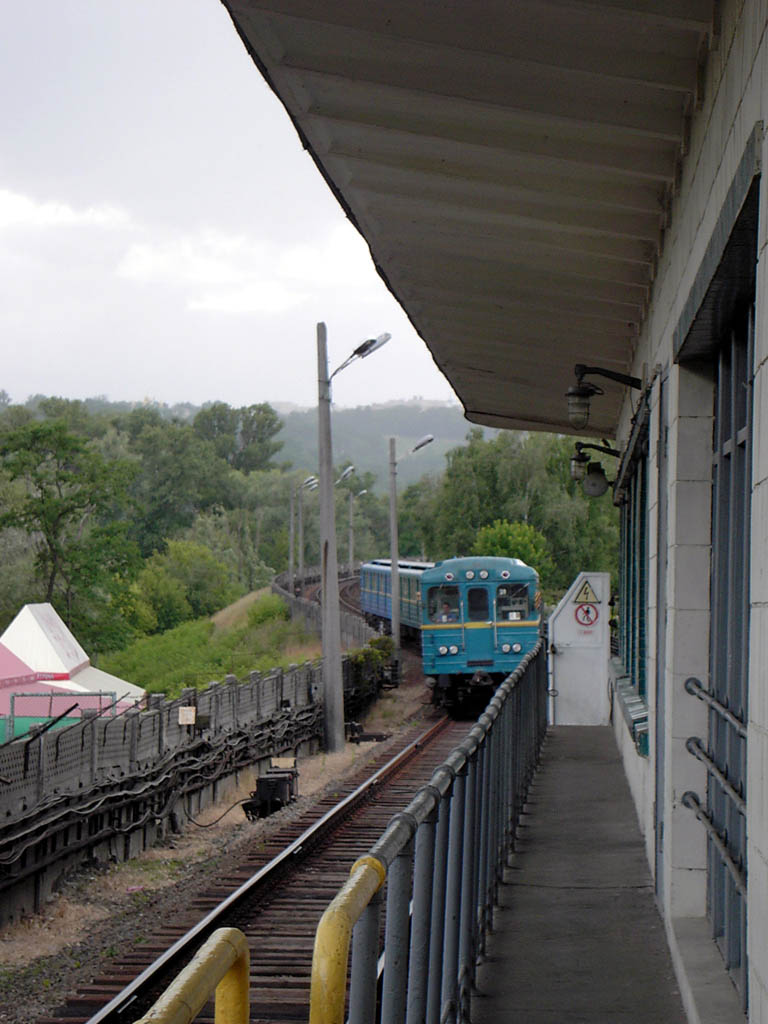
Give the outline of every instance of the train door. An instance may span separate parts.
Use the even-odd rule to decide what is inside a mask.
[[[493,652],[490,640],[491,618],[488,588],[481,586],[471,586],[465,590],[463,614],[465,629],[465,648],[468,667],[493,664]]]

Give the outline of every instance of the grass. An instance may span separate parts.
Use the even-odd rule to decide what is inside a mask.
[[[317,656],[317,638],[300,622],[286,619],[287,606],[272,594],[264,594],[250,604],[245,622],[227,629],[206,618],[185,623],[162,634],[137,640],[123,650],[102,658],[101,666],[104,670],[153,692],[164,693],[171,698],[178,696],[184,687],[203,689],[213,680],[221,681],[228,673],[243,679],[251,671],[267,672],[276,667],[285,667]]]

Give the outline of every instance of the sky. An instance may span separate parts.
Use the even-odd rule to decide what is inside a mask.
[[[457,400],[426,349],[373,268],[366,244],[348,221],[301,144],[285,111],[264,83],[219,0],[26,0],[4,8],[0,58],[0,333],[4,355],[0,385],[17,403],[36,393],[76,398],[104,395],[113,400],[203,403],[218,400],[237,406],[262,401],[317,404],[316,323],[326,322],[331,371],[364,339],[387,331],[393,339],[369,359],[356,361],[334,380],[333,399],[341,407],[411,398]]]

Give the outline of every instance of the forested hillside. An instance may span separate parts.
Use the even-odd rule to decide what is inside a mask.
[[[163,632],[183,622],[206,617],[244,593],[255,589],[288,566],[289,508],[302,506],[305,566],[318,563],[317,493],[300,485],[315,471],[315,411],[280,416],[266,403],[236,409],[220,402],[202,407],[115,404],[102,398],[80,401],[37,396],[22,407],[0,396],[0,630],[26,602],[50,601],[91,654],[120,649],[134,638]],[[598,500],[587,499],[568,474],[573,439],[470,428],[457,408],[411,404],[334,411],[335,456],[339,473],[351,460],[357,469],[336,485],[339,560],[347,560],[351,506],[356,560],[388,554],[387,437],[397,435],[399,454],[428,432],[439,440],[399,463],[401,554],[433,559],[483,550],[537,560],[548,596],[557,595],[581,568],[613,570],[616,561],[617,519],[609,494]],[[297,536],[293,564],[300,561]]]

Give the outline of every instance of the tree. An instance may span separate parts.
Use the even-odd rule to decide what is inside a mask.
[[[216,402],[205,407],[197,413],[193,425],[196,434],[202,439],[212,443],[218,456],[234,468],[246,473],[272,468],[272,458],[283,447],[282,443],[274,440],[275,435],[282,429],[282,422],[274,409],[265,402],[236,409],[223,402]]]
[[[107,462],[86,439],[70,432],[63,421],[32,422],[0,435],[0,460],[9,480],[20,485],[0,515],[0,528],[17,528],[31,537],[35,547],[35,566],[42,583],[42,599],[55,605],[70,626],[79,626],[89,640],[101,633],[104,645],[118,641],[124,630],[116,598],[137,570],[138,552],[126,537],[126,521],[121,518],[133,467],[124,461]]]
[[[511,522],[498,519],[491,524],[480,529],[473,545],[472,554],[477,555],[517,558],[536,569],[542,581],[542,585],[549,585],[554,566],[546,538],[530,524],[519,522]]]
[[[213,444],[200,438],[191,427],[179,423],[163,421],[150,410],[137,410],[125,419],[130,438],[129,449],[138,462],[138,472],[132,489],[138,508],[132,527],[133,534],[144,556],[164,548],[166,541],[191,526],[198,512],[220,505],[230,507],[236,499],[234,476],[225,461],[217,457]]]

